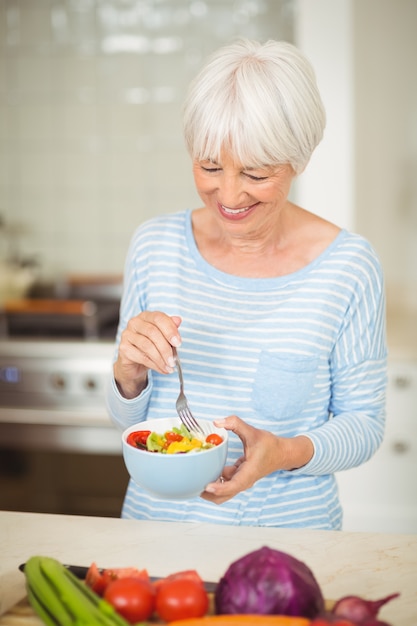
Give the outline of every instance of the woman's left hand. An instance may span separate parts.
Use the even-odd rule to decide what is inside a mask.
[[[244,451],[243,456],[239,458],[233,466],[225,466],[222,475],[222,479],[207,485],[206,489],[200,496],[205,499],[220,504],[232,498],[239,493],[251,487],[260,479],[277,470],[292,470],[305,464],[312,458],[314,450],[312,442],[309,438],[301,435],[293,438],[283,438],[265,430],[258,429],[248,424],[234,414],[222,420],[216,420],[215,425],[234,432],[242,440]]]

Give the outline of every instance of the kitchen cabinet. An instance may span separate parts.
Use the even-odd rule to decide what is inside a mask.
[[[344,507],[344,530],[355,531],[371,531],[409,533],[417,533],[417,483],[416,479],[417,453],[417,358],[394,358],[389,359],[388,374],[386,434],[381,447],[370,461],[360,467],[338,474],[341,499]]]
[[[119,517],[120,515],[129,477],[121,454],[117,455],[103,454],[92,454],[45,450],[22,450],[0,447],[0,510],[23,511],[109,517]],[[98,428],[96,438],[101,436]]]

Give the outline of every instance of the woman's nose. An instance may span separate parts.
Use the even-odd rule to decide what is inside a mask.
[[[224,175],[221,180],[220,185],[220,199],[222,204],[230,208],[239,207],[245,197],[244,184],[240,176],[228,175]]]

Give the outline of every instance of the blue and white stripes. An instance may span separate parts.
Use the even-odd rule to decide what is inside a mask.
[[[302,270],[283,277],[258,279],[234,276],[215,269],[201,257],[193,238],[190,211],[149,220],[139,228],[133,237],[126,264],[125,285],[118,337],[130,318],[144,310],[159,310],[182,317],[180,351],[190,404],[197,417],[209,419],[235,414],[255,426],[288,437],[303,433],[311,438],[315,447],[314,458],[300,470],[277,472],[259,481],[251,489],[219,507],[199,498],[185,503],[161,502],[150,497],[133,484],[129,485],[123,511],[123,516],[147,519],[201,521],[221,523],[337,529],[341,526],[342,515],[333,473],[363,463],[376,451],[383,437],[385,410],[386,362],[384,293],[381,267],[369,243],[360,236],[343,231],[323,254]],[[148,387],[136,400],[124,400],[111,380],[107,406],[114,421],[121,429],[144,419],[174,415],[178,384],[177,374],[163,376],[152,371]],[[241,441],[231,436],[228,464],[242,454]]]

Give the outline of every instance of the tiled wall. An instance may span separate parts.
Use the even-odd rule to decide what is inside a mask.
[[[0,0],[0,215],[5,225],[0,230],[0,256],[17,251],[21,258],[37,258],[43,276],[48,277],[67,273],[90,272],[118,273],[122,271],[127,246],[133,229],[151,215],[196,206],[200,203],[193,187],[189,159],[184,147],[181,132],[180,109],[187,85],[209,52],[239,35],[260,39],[293,39],[292,2],[284,0]]]

